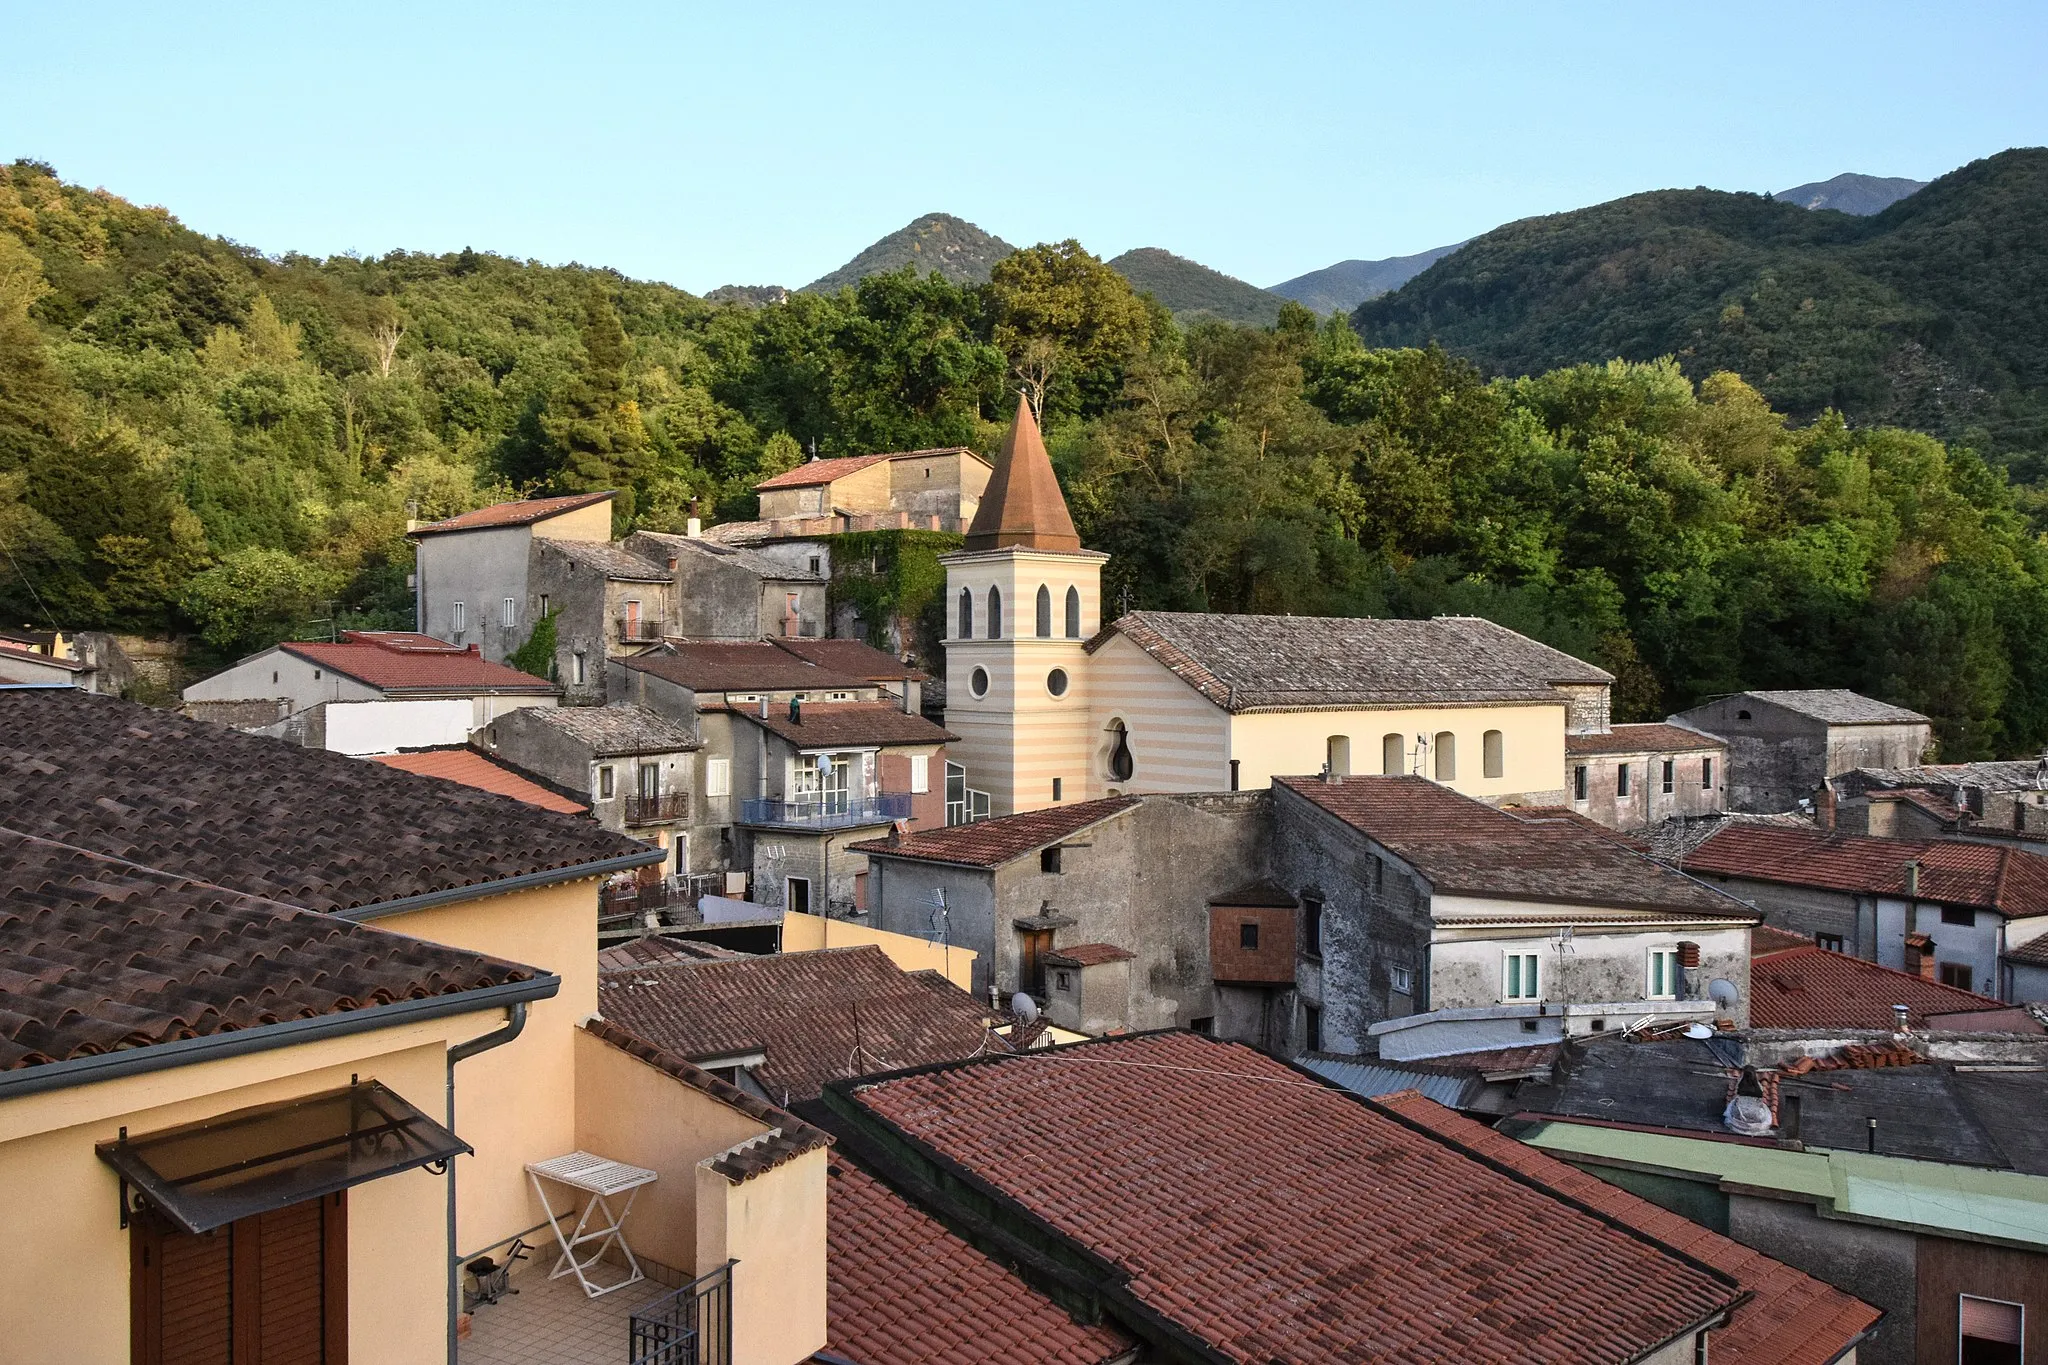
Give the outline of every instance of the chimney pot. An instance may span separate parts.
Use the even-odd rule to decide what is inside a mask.
[[[759,712],[760,718],[765,720],[769,714],[769,698],[764,693],[759,700]]]
[[[1909,1009],[1907,1005],[1902,1003],[1895,1003],[1892,1007],[1896,1031],[1902,1033],[1907,1032],[1909,1028],[1908,1018],[1909,1014]]]
[[[702,533],[702,523],[700,517],[692,516],[686,520],[686,537],[693,539],[700,538]]]

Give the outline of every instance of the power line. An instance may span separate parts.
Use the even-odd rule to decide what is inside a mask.
[[[0,540],[0,554],[5,554],[10,565],[27,588],[38,609],[42,613],[45,624],[52,630],[57,629],[54,617],[44,603],[32,582],[20,568],[4,540]]]

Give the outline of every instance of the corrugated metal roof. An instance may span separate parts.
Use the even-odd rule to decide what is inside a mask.
[[[1302,1057],[1298,1063],[1344,1088],[1367,1098],[1413,1090],[1438,1103],[1451,1108],[1461,1108],[1473,1090],[1483,1088],[1484,1082],[1473,1076],[1418,1072],[1366,1061],[1351,1061],[1318,1057]]]

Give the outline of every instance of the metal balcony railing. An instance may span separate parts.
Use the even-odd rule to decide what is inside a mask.
[[[618,636],[622,642],[641,643],[658,642],[664,638],[662,617],[644,615],[636,619],[622,616],[615,618]]]
[[[685,820],[689,814],[689,793],[683,791],[649,795],[629,794],[625,799],[624,819],[628,825],[637,826]]]
[[[780,826],[821,830],[885,824],[910,817],[911,797],[907,794],[885,794],[869,797],[853,797],[841,794],[822,794],[790,801],[769,798],[743,801],[740,823],[749,825]]]
[[[731,1331],[731,1276],[735,1262],[731,1261],[683,1287],[632,1312],[629,1321],[631,1365],[730,1365],[732,1354]]]

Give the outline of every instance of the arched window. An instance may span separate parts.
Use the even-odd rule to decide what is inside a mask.
[[[1445,731],[1436,733],[1432,744],[1435,781],[1449,782],[1456,780],[1456,741],[1454,733]]]
[[[1048,586],[1041,584],[1037,591],[1035,603],[1035,633],[1038,638],[1050,638],[1052,634],[1052,599]]]
[[[1082,621],[1081,598],[1077,587],[1068,586],[1065,601],[1065,634],[1068,639],[1080,639],[1082,632]]]
[[[1135,770],[1134,758],[1129,742],[1127,729],[1122,719],[1113,719],[1107,728],[1110,736],[1110,747],[1106,766],[1108,775],[1112,781],[1125,782],[1131,780]]]
[[[1345,776],[1350,774],[1350,740],[1348,736],[1337,735],[1326,738],[1326,763],[1332,776]]]
[[[990,586],[988,597],[988,612],[987,639],[1000,639],[1003,633],[1002,612],[1002,599],[999,587]]]
[[[1389,733],[1383,736],[1382,745],[1382,774],[1387,775],[1401,775],[1407,771],[1405,736],[1399,733]]]
[[[956,639],[971,639],[973,635],[973,626],[974,608],[973,595],[970,589],[963,587],[960,592],[958,629]]]
[[[1504,776],[1504,736],[1500,730],[1486,730],[1483,736],[1483,775],[1490,779],[1497,779]]]

